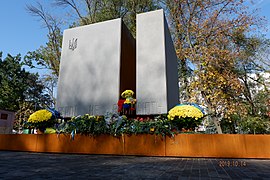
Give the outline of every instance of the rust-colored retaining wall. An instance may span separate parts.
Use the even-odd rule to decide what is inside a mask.
[[[246,135],[224,134],[206,134],[202,135],[192,134],[181,134],[171,139],[166,137],[166,155],[169,156],[197,157],[212,157],[235,158],[270,158],[270,135]]]
[[[31,134],[20,135],[10,134],[11,135],[2,134],[0,137],[0,150],[26,151],[37,152],[71,153],[96,154],[130,155],[157,156],[167,156],[190,157],[206,157],[229,158],[270,158],[270,135],[255,135],[211,134],[183,134],[177,135],[173,138],[146,134],[144,135],[124,135],[120,137],[115,137],[107,135],[102,135],[94,137],[81,135],[76,135],[74,140],[70,139],[70,135],[60,134],[62,135],[50,134],[35,135]]]

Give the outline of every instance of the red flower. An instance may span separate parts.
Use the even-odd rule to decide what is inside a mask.
[[[125,101],[125,99],[120,99],[118,102],[118,112],[121,112],[123,108],[123,105]]]

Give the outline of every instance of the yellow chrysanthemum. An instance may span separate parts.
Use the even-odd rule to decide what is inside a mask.
[[[52,117],[52,113],[49,111],[44,109],[42,110],[37,111],[30,115],[29,120],[28,118],[28,122],[32,123],[36,123],[43,122],[50,120]]]
[[[189,105],[184,105],[180,106],[176,106],[169,111],[168,115],[168,119],[170,120],[174,120],[175,117],[181,118],[185,118],[189,117],[190,118],[195,118],[193,119],[197,120],[203,117],[203,113],[197,108],[193,106]]]
[[[126,90],[120,95],[124,98],[132,97],[134,94],[135,93],[131,90]]]

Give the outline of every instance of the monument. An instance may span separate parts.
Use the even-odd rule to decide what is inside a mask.
[[[103,115],[107,112],[117,112],[117,103],[120,98],[123,91],[129,89],[134,91],[137,101],[137,114],[141,115],[160,114],[167,113],[169,109],[178,104],[178,87],[177,60],[176,55],[163,10],[159,10],[137,15],[137,37],[136,42],[121,19],[117,19],[94,24],[70,29],[64,31],[58,88],[57,104],[57,108],[63,116],[69,117],[73,116],[86,114],[97,115]]]
[[[137,105],[136,113],[141,115],[156,114],[165,114],[173,107],[179,103],[178,71],[177,68],[177,58],[174,47],[163,10],[162,9],[137,15],[136,43],[137,49],[136,54],[137,68],[136,75],[137,81],[136,85],[137,87],[136,91]]]
[[[64,30],[62,49],[58,87],[57,100],[57,108],[63,116],[68,117],[85,114],[102,115],[108,112],[117,111],[117,105],[121,92],[127,89],[136,90],[136,81],[135,70],[136,66],[135,57],[135,41],[134,39],[120,18],[90,25]]]

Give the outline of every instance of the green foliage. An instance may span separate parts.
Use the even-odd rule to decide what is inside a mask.
[[[186,130],[190,130],[194,131],[195,129],[195,127],[197,127],[201,124],[202,120],[202,119],[195,120],[194,118],[187,117],[185,118],[179,118],[173,121],[172,120],[172,124],[176,127],[178,131]]]
[[[24,121],[22,125],[23,129],[30,129],[35,128],[32,123],[28,122],[29,121]]]
[[[86,115],[74,117],[70,120],[57,125],[57,133],[66,133],[75,134],[73,133],[92,135],[109,134],[115,136],[120,136],[123,134],[159,134],[163,136],[167,135],[172,136],[174,135],[173,129],[175,129],[167,118],[166,116],[159,116],[152,119],[143,120],[133,119],[129,119],[125,116],[120,116],[116,114],[108,114],[105,116],[91,116],[87,114]]]
[[[27,89],[27,85],[26,80],[29,75],[24,69],[21,69],[22,65],[20,63],[20,54],[15,57],[10,56],[12,55],[8,55],[3,61],[1,56],[0,59],[0,108],[5,109],[7,109],[15,111],[19,109],[19,103],[23,101],[26,97],[25,98],[25,93]]]
[[[255,94],[253,99],[254,101],[254,105],[256,109],[256,115],[261,117],[265,119],[266,118],[268,117],[267,112],[269,111],[268,102],[270,99],[270,95],[268,91],[263,90],[259,91],[259,92]]]
[[[57,131],[53,128],[46,128],[45,132],[43,133],[48,134],[55,134],[56,132]]]
[[[243,133],[254,134],[269,134],[270,132],[270,123],[269,119],[261,118],[263,117],[253,116],[249,116],[245,118],[239,123],[239,127],[242,132],[243,130]]]
[[[74,117],[64,125],[62,124],[59,129],[58,127],[58,132],[70,133],[75,132],[80,134],[97,135],[101,134],[105,134],[107,130],[106,127],[106,123],[103,117],[101,116],[91,116],[87,114],[86,115]]]
[[[2,59],[2,53],[0,53],[0,109],[4,109],[11,110],[16,112],[16,120],[14,125],[14,129],[17,129],[24,124],[24,123],[28,118],[30,114],[34,112],[34,111],[51,103],[51,99],[47,94],[43,93],[44,87],[39,78],[38,74],[31,73],[26,71],[23,67],[23,62],[22,64],[20,55],[14,56],[9,55],[4,59]]]
[[[239,117],[235,118],[227,119],[224,119],[222,120],[220,124],[221,124],[222,132],[226,134],[236,134],[238,130],[237,126],[236,125],[238,121],[239,123]]]
[[[262,116],[255,116],[250,114],[244,117],[239,115],[240,114],[234,114],[228,119],[223,119],[221,122],[223,132],[229,134],[237,134],[235,133],[242,134],[269,134],[270,132],[270,118],[266,116],[260,115]]]
[[[21,59],[20,55],[14,56],[8,55],[3,61],[0,55],[0,109],[6,109],[14,111],[20,110],[21,106],[24,102],[32,102],[38,108],[51,101],[47,94],[43,94],[44,87],[38,78],[39,78],[38,74],[34,74],[26,71],[23,68],[23,64],[21,63]]]
[[[173,136],[174,132],[172,132],[172,125],[170,121],[165,117],[167,116],[158,116],[153,119],[140,119],[142,120],[136,119],[128,119],[124,116],[119,116],[116,121],[113,121],[108,127],[109,129],[109,133],[117,136],[123,134],[159,134],[163,136],[168,135]]]
[[[176,133],[173,131],[175,128],[175,126],[167,119],[166,115],[161,115],[157,117],[152,122],[148,122],[148,127],[150,127],[150,133],[157,134],[161,134],[163,136],[167,135],[172,136]]]

